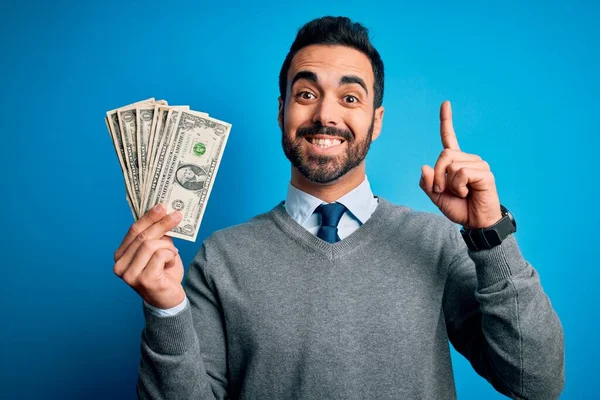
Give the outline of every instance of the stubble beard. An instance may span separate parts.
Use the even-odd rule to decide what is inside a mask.
[[[365,159],[371,144],[374,125],[374,115],[364,141],[357,141],[350,131],[337,129],[332,127],[316,126],[298,129],[295,140],[291,140],[282,127],[282,145],[285,155],[294,167],[307,179],[312,182],[320,184],[328,184],[336,181],[350,171],[358,166]],[[302,147],[303,143],[306,139],[304,137],[309,134],[313,135],[320,134],[341,137],[345,139],[346,150],[344,154],[333,156],[314,155],[303,153]]]

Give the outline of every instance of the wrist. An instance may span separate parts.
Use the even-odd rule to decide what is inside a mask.
[[[462,225],[464,229],[468,230],[477,229],[487,229],[493,226],[499,222],[503,217],[502,213],[498,211],[498,213],[484,220],[476,222],[473,226],[465,224],[466,225]]]
[[[499,245],[509,235],[516,232],[516,222],[510,212],[504,206],[500,205],[500,217],[496,222],[489,226],[484,228],[470,228],[464,227],[461,230],[461,234],[468,248],[474,251],[491,249]]]
[[[164,310],[171,309],[177,307],[183,303],[186,298],[185,289],[180,285],[172,290],[171,291],[168,296],[164,296],[161,298],[144,298],[145,303],[157,309]]]

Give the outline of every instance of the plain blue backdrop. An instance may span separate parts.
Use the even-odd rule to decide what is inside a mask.
[[[596,290],[600,275],[597,261],[599,109],[599,10],[595,2],[422,2],[350,1],[256,2],[91,2],[3,2],[0,6],[0,63],[2,207],[0,362],[0,399],[134,399],[143,319],[141,298],[112,272],[113,253],[132,221],[117,159],[102,117],[107,110],[152,96],[192,107],[234,124],[196,244],[177,240],[186,267],[204,239],[216,230],[245,221],[284,200],[290,167],[281,150],[277,119],[278,71],[299,26],[321,15],[346,15],[368,26],[386,67],[384,128],[367,159],[367,172],[375,194],[416,209],[438,212],[418,186],[421,164],[434,163],[441,149],[438,124],[438,107],[444,99],[452,100],[455,126],[462,150],[483,156],[495,174],[502,203],[511,208],[518,221],[517,239],[525,256],[539,271],[542,283],[562,321],[566,337],[566,399],[598,398],[599,314]],[[462,399],[501,398],[456,351],[453,355],[458,396]]]

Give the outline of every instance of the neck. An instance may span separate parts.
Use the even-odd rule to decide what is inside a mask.
[[[328,203],[334,202],[360,185],[365,180],[365,163],[363,159],[363,162],[353,169],[335,181],[327,184],[321,184],[310,181],[299,172],[296,168],[292,167],[292,175],[291,182],[293,186],[303,191]]]

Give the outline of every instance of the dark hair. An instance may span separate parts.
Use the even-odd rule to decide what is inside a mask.
[[[289,51],[282,66],[279,77],[279,85],[281,97],[284,101],[286,97],[287,81],[287,74],[292,60],[296,53],[303,48],[312,45],[320,44],[327,45],[338,45],[350,47],[362,52],[370,59],[374,75],[374,107],[377,108],[381,106],[384,92],[384,65],[378,52],[371,43],[368,34],[368,29],[359,23],[353,23],[348,17],[336,17],[327,16],[315,19],[307,23],[300,28],[294,41],[291,46]]]

